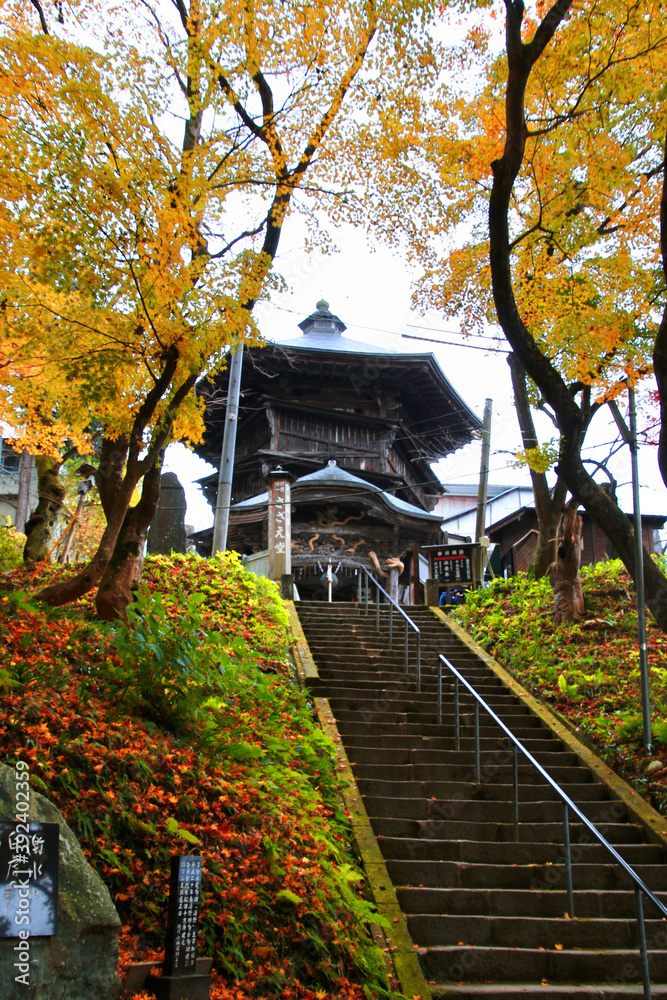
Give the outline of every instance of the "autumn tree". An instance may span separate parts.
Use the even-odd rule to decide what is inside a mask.
[[[651,323],[646,311],[635,314],[636,289],[627,285],[622,264],[644,287],[648,281],[646,263],[631,254],[631,238],[624,239],[624,228],[641,220],[632,218],[642,189],[663,167],[656,155],[652,120],[640,126],[649,103],[646,86],[621,75],[614,85],[614,71],[629,67],[645,74],[653,62],[660,66],[665,44],[659,7],[652,22],[648,5],[609,10],[593,3],[575,11],[569,0],[557,0],[537,24],[525,23],[523,4],[507,1],[506,6],[506,53],[505,118],[502,153],[492,161],[493,179],[489,202],[489,249],[494,303],[500,324],[513,350],[557,416],[561,436],[557,469],[573,494],[610,539],[631,574],[635,569],[633,529],[624,514],[587,471],[581,458],[581,443],[594,412],[607,398],[598,388],[600,376],[637,379],[639,366],[629,349]],[[594,172],[592,163],[576,158],[569,167],[570,189],[565,195],[566,218],[581,221],[554,232],[542,211],[523,229],[539,235],[532,257],[540,268],[536,299],[546,286],[545,300],[552,302],[550,258],[561,255],[572,273],[560,294],[575,301],[579,284],[600,304],[600,326],[589,308],[572,309],[573,321],[589,325],[579,328],[580,340],[568,358],[566,335],[548,349],[535,331],[543,302],[524,307],[515,290],[519,272],[512,264],[518,237],[511,232],[515,221],[514,192],[521,171],[535,159],[530,154],[547,130],[555,136],[561,123],[581,122],[607,156],[606,171]],[[610,286],[599,298],[591,269],[572,270],[559,233],[582,227],[587,238],[577,235],[576,245],[588,245],[590,254],[600,254],[600,242],[608,233],[616,239],[616,255],[602,261],[595,273],[608,276]],[[667,581],[649,557],[644,570],[647,602],[660,626],[667,629]],[[539,88],[548,79],[553,109],[548,120],[532,125],[526,114],[529,84],[536,76]],[[611,197],[617,177],[606,186],[605,174],[613,174],[616,154],[621,165],[638,174],[635,186],[615,206]],[[596,26],[583,79],[571,61],[586,26]],[[557,76],[542,71],[541,61],[551,44],[554,56],[548,64]],[[635,84],[618,96],[619,81]],[[644,219],[644,232],[651,232],[651,218]],[[558,350],[563,354],[558,364],[553,355]],[[575,38],[572,51],[566,46]]]
[[[407,242],[412,257],[425,274],[416,296],[417,304],[454,314],[471,336],[489,321],[498,322],[520,369],[555,420],[559,437],[556,470],[560,479],[606,533],[630,570],[634,571],[634,532],[627,518],[588,472],[580,454],[587,430],[599,410],[649,373],[656,330],[655,307],[663,293],[658,225],[664,137],[662,97],[654,82],[664,77],[667,23],[660,3],[644,0],[611,5],[601,0],[576,5],[566,1],[526,8],[522,2],[505,1],[505,33],[495,32],[494,11],[453,11],[458,20],[454,43],[436,58],[439,68],[418,100],[406,103],[399,118],[384,118],[385,142],[374,145],[384,169],[375,168],[371,186],[378,203],[373,222],[388,238]],[[652,561],[646,559],[646,591],[654,616],[666,628],[665,580]],[[402,197],[401,178],[415,191],[409,223],[392,228],[387,205]],[[523,440],[532,438],[530,425],[522,420]]]
[[[96,483],[107,524],[97,551],[87,566],[72,579],[40,592],[41,599],[53,604],[68,602],[98,585],[97,609],[104,618],[122,614],[140,570],[143,540],[157,505],[162,455],[172,439],[199,440],[202,415],[193,391],[197,378],[224,365],[228,351],[258,337],[251,315],[256,300],[267,292],[283,226],[301,191],[300,211],[336,205],[340,192],[330,180],[330,164],[345,156],[343,110],[356,88],[363,99],[371,80],[391,75],[395,49],[407,45],[430,5],[356,0],[312,5],[301,0],[221,3],[210,0],[129,0],[116,6],[96,0],[64,6],[57,17],[34,0],[31,23],[22,3],[4,2],[5,28],[0,41],[3,148],[10,150],[2,191],[2,236],[8,252],[2,262],[3,414],[26,436],[52,421],[63,425],[52,437],[88,436],[93,417],[102,428]],[[141,499],[131,507],[132,491],[143,480]]]

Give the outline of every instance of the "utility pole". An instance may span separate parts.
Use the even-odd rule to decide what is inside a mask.
[[[653,751],[651,724],[651,712],[647,642],[643,563],[643,545],[639,491],[638,450],[635,396],[634,387],[628,384],[630,426],[629,430],[614,400],[609,403],[614,419],[625,442],[629,445],[631,452],[632,482],[634,515],[636,596],[638,619],[638,634],[644,752],[648,757]]]
[[[213,536],[212,555],[227,549],[227,541],[236,440],[240,394],[243,356],[243,348],[241,347],[231,355],[228,395],[220,463]]]
[[[485,522],[488,480],[490,449],[491,421],[492,417],[492,400],[488,398],[485,401],[482,436],[482,448],[480,478],[478,492],[476,524],[476,535],[475,540],[478,546],[475,554],[477,583],[482,586],[485,563],[485,552],[482,543],[485,533]]]
[[[30,514],[30,486],[34,462],[34,458],[24,449],[21,454],[19,468],[19,478],[15,524],[16,530],[25,534],[25,526]]]

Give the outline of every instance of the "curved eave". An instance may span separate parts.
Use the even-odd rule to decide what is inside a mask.
[[[317,501],[347,503],[355,502],[374,510],[378,516],[385,517],[392,523],[398,519],[406,524],[417,524],[422,527],[438,528],[442,520],[440,515],[430,513],[389,494],[368,482],[338,469],[335,474],[328,474],[326,469],[300,479],[291,488],[291,502],[293,507],[306,503]],[[268,505],[268,493],[263,493],[231,506],[230,513],[236,521],[241,518],[246,522],[254,521],[264,516]]]

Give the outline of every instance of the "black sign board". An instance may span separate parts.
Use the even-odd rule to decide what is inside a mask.
[[[475,546],[471,544],[462,544],[460,545],[449,545],[430,549],[429,554],[431,561],[431,573],[433,578],[446,585],[473,584],[473,551]]]
[[[0,938],[30,937],[56,935],[58,888],[59,824],[32,822],[24,823],[0,819]]]
[[[164,969],[166,975],[192,974],[195,970],[197,955],[197,937],[202,874],[202,858],[194,856],[172,857],[170,882]]]

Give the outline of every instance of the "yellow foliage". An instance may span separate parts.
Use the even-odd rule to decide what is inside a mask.
[[[296,193],[308,176],[308,200],[327,202],[335,155],[345,160],[340,136],[368,95],[358,76],[373,41],[373,70],[382,72],[398,44],[409,41],[413,22],[424,17],[408,0],[377,9],[373,0],[336,0],[314,5],[304,0],[266,0],[250,5],[243,0],[193,0],[183,18],[167,0],[128,0],[120,5],[102,0],[73,0],[60,19],[51,8],[0,0],[0,136],[4,165],[0,180],[0,288],[0,418],[10,423],[21,446],[56,453],[64,439],[85,452],[94,429],[113,439],[139,434],[146,447],[162,447],[171,436],[200,441],[203,415],[192,390],[198,376],[224,366],[229,348],[260,340],[251,316],[255,301],[267,293],[281,229]]]
[[[514,467],[519,468],[529,467],[533,472],[546,473],[558,460],[558,445],[556,441],[552,440],[544,444],[533,447],[534,448],[523,449],[519,452],[515,453],[515,458]]]
[[[540,347],[569,383],[590,386],[594,403],[608,398],[622,378],[649,372],[657,319],[656,306],[662,287],[659,232],[664,130],[664,80],[667,69],[667,12],[659,0],[594,1],[573,6],[531,72],[525,107],[528,133],[523,168],[515,184],[508,214],[513,286],[519,315]],[[445,6],[443,34],[454,40],[438,49],[441,78],[426,83],[419,106],[385,110],[386,140],[379,139],[373,186],[381,192],[385,211],[371,220],[397,242],[405,238],[424,276],[414,298],[421,308],[436,308],[460,321],[464,329],[478,329],[496,316],[491,294],[488,229],[492,165],[503,153],[505,141],[505,92],[507,71],[502,24],[494,25],[485,8],[462,15],[458,8]],[[543,3],[522,19],[522,39],[528,43],[551,3]],[[418,193],[410,202],[410,219],[403,221],[399,206],[408,185]]]

